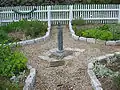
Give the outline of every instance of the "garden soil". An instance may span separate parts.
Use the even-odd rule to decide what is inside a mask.
[[[90,83],[90,79],[87,73],[87,66],[91,59],[91,58],[95,57],[109,53],[112,53],[116,51],[120,51],[120,46],[109,46],[94,44],[92,44],[76,40],[73,39],[70,34],[69,29],[65,26],[63,26],[63,40],[64,48],[74,48],[85,49],[85,51],[81,53],[80,54],[78,57],[76,57],[73,59],[65,61],[66,62],[68,62],[65,65],[56,67],[51,67],[49,66],[47,61],[42,60],[37,56],[43,55],[44,52],[46,52],[51,49],[56,48],[57,48],[57,35],[58,29],[57,31],[57,26],[53,26],[51,32],[51,39],[44,42],[37,43],[32,45],[28,45],[23,47],[22,48],[23,51],[28,58],[28,63],[34,67],[37,71],[36,82],[35,86],[36,90],[93,90]]]

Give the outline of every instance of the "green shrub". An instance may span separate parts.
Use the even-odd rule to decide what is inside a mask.
[[[104,40],[112,40],[113,38],[113,34],[109,31],[108,31],[102,30],[104,31],[100,31],[101,33],[99,38],[98,36],[99,39]]]
[[[0,47],[0,76],[8,77],[12,77],[11,76],[19,74],[19,72],[21,72],[25,69],[26,69],[27,58],[20,52],[18,50],[14,49],[11,48],[11,45],[4,45],[4,42]]]
[[[0,29],[1,30],[3,30],[7,32],[8,33],[12,32],[21,31],[25,33],[26,37],[29,36],[33,38],[36,37],[45,35],[45,34],[47,30],[47,23],[46,22],[36,21],[32,21],[22,20],[18,22],[13,22],[9,24],[6,26],[2,26]]]
[[[2,30],[0,30],[0,42],[3,42],[5,40],[9,40],[9,38],[6,32]]]
[[[82,32],[82,36],[85,37],[90,38],[94,38],[104,40],[109,40],[113,39],[113,36],[111,32],[109,31],[101,30],[93,29],[89,29],[91,30],[86,30]]]
[[[116,88],[116,90],[120,90],[120,75],[113,77],[113,83]]]
[[[109,25],[108,24],[104,24],[104,25],[97,28],[100,30],[110,31],[109,30]]]
[[[113,40],[120,40],[120,24],[110,24],[109,27],[109,31],[111,31],[113,35]]]
[[[82,32],[82,36],[84,37],[91,38],[96,38],[96,34],[97,30],[95,29],[89,29],[91,30],[86,30]]]
[[[26,21],[26,25],[23,29],[24,33],[25,31],[26,36],[31,36],[32,38],[45,35],[45,34],[47,30],[47,23],[38,21],[34,21],[30,22],[31,21]]]
[[[75,33],[77,36],[81,36],[89,38],[94,38],[104,40],[113,40],[120,39],[120,32],[119,34],[120,30],[119,32],[117,31],[119,33],[113,33],[113,30],[112,32],[110,26],[111,28],[111,26],[107,24],[106,24],[102,26],[96,28],[95,26],[95,28],[87,29],[82,29],[78,30],[74,24],[73,30],[74,28]]]
[[[74,30],[76,35],[78,36],[82,36],[82,32],[83,30],[82,29],[78,30],[76,26],[77,25],[73,25],[73,30]]]
[[[84,25],[85,24],[85,20],[84,20],[80,18],[81,19],[72,20],[72,25]]]

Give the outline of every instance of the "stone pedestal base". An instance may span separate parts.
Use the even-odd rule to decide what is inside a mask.
[[[65,65],[65,60],[73,60],[71,59],[75,58],[81,53],[85,51],[85,49],[71,48],[64,48],[66,49],[62,52],[57,51],[56,47],[55,49],[52,49],[44,53],[45,54],[41,56],[37,56],[42,60],[45,60],[49,62],[49,66],[52,67],[56,67],[60,66]]]

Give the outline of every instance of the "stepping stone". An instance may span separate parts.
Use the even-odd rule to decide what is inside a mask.
[[[64,60],[58,60],[56,61],[51,61],[50,63],[50,67],[55,67],[62,66],[66,63],[65,62]]]

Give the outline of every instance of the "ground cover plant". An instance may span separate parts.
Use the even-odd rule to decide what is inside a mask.
[[[100,61],[96,61],[94,64],[94,66],[93,70],[95,73],[97,77],[101,83],[102,84],[102,88],[105,90],[120,90],[120,56],[116,55],[118,56],[115,55],[114,57],[109,60],[111,61],[104,60]]]
[[[44,35],[45,35],[45,34],[47,31],[47,24],[46,22],[36,21],[32,21],[22,20],[18,22],[13,22],[9,24],[6,26],[1,26],[0,29],[0,42],[3,42],[4,40],[8,40],[8,42],[11,42],[24,40],[33,38],[40,37]]]
[[[120,24],[98,24],[94,25],[96,24],[91,24],[78,26],[77,24],[73,24],[73,30],[74,30],[76,35],[79,36],[81,36],[89,38],[94,38],[104,40],[120,40]],[[92,25],[91,26],[91,27],[88,26]]]
[[[24,78],[21,77],[25,76],[25,72],[27,71],[27,64],[26,66],[27,62],[27,59],[24,55],[24,54],[20,52],[18,46],[16,47],[12,47],[12,43],[11,45],[7,45],[7,43],[5,46],[5,42],[1,44],[0,47],[0,89],[3,90],[7,90],[5,89],[12,90],[18,90],[19,85],[19,81]],[[13,82],[10,81],[11,76],[12,77],[14,76]],[[20,83],[20,87],[22,87],[23,87],[23,85],[21,86],[21,85]]]

